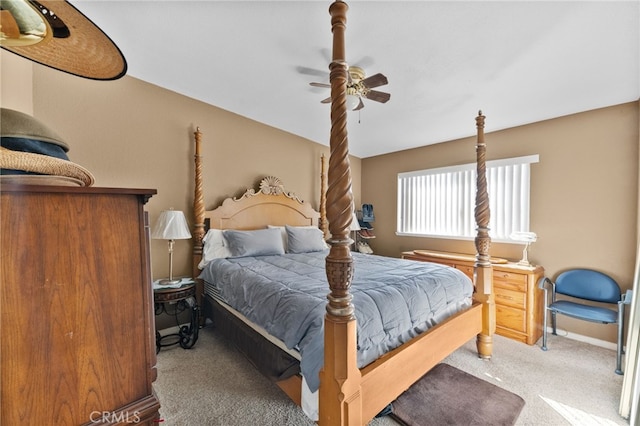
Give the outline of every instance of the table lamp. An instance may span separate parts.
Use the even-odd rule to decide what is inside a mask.
[[[352,219],[350,227],[350,232],[354,232],[353,244],[356,245],[355,248],[357,248],[357,236],[357,232],[361,230],[356,213],[354,211],[352,214]]]
[[[171,285],[179,283],[182,279],[173,279],[173,268],[172,264],[174,240],[179,239],[190,239],[191,235],[183,212],[174,210],[166,210],[161,212],[153,230],[151,237],[154,239],[161,239],[168,240],[169,260],[170,266],[168,279],[163,279],[159,281],[159,285]]]
[[[517,263],[520,265],[527,266],[531,266],[531,265],[528,259],[528,248],[530,244],[537,241],[537,236],[534,232],[530,232],[518,231],[519,232],[514,232],[510,235],[510,239],[521,242],[525,243],[523,251],[523,255],[522,259]]]

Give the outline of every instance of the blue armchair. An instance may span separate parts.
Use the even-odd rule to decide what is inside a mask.
[[[540,279],[538,285],[544,292],[544,303],[545,307],[544,316],[542,350],[547,351],[547,313],[551,313],[553,335],[557,335],[556,326],[556,317],[558,313],[582,320],[605,324],[617,324],[617,353],[616,374],[623,374],[621,367],[621,360],[623,352],[624,306],[631,303],[632,291],[628,290],[623,296],[617,282],[607,275],[601,272],[589,269],[570,269],[559,274],[555,282],[546,277]],[[616,306],[612,309],[565,299],[557,300],[557,295],[569,296],[570,298],[593,302],[607,303]],[[549,286],[551,290],[551,298],[548,297]]]

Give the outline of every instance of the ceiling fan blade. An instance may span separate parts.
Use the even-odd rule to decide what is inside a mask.
[[[361,110],[365,106],[362,100],[362,98],[359,98],[359,104],[356,106],[357,107],[352,110],[354,111]]]
[[[327,88],[331,88],[331,86],[330,84],[322,83],[312,82],[308,84],[312,85],[310,86],[316,87]]]
[[[298,73],[318,77],[324,79],[328,79],[329,77],[329,72],[302,66],[297,66],[296,69]]]
[[[323,103],[331,103],[332,100],[330,96],[329,98],[324,99],[320,102]]]
[[[365,86],[369,88],[373,88],[388,84],[388,82],[387,77],[380,73],[368,77],[361,81]]]
[[[390,98],[390,94],[388,93],[372,90],[371,90],[366,93],[366,98],[377,102],[386,103]]]
[[[372,57],[368,56],[365,56],[355,62],[352,64],[360,68],[365,69],[371,68],[374,64],[374,61]]]

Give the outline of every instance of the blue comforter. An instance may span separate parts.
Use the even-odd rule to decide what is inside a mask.
[[[323,363],[323,326],[329,288],[325,270],[325,261],[328,251],[311,253],[220,259],[213,259],[203,270],[200,278],[216,286],[228,304],[292,348],[298,349],[301,354],[301,371],[312,392],[319,388],[319,372]],[[383,354],[408,341],[452,314],[470,305],[473,287],[469,278],[459,270],[438,264],[353,253],[355,273],[351,288],[357,322],[358,366],[363,367]]]

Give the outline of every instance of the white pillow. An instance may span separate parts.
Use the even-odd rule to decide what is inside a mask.
[[[218,229],[209,229],[203,239],[203,253],[201,261],[198,265],[199,269],[203,269],[207,263],[216,258],[223,258],[230,257],[231,254],[225,240],[223,231]]]
[[[325,241],[323,232],[318,228],[313,226],[309,227],[294,227],[286,225],[285,228],[287,235],[287,253],[304,253],[322,251],[327,249],[327,245]]]
[[[232,257],[258,256],[283,254],[285,253],[280,230],[276,229],[259,229],[257,230],[242,231],[236,230],[227,230],[223,231],[225,239],[231,253]]]

